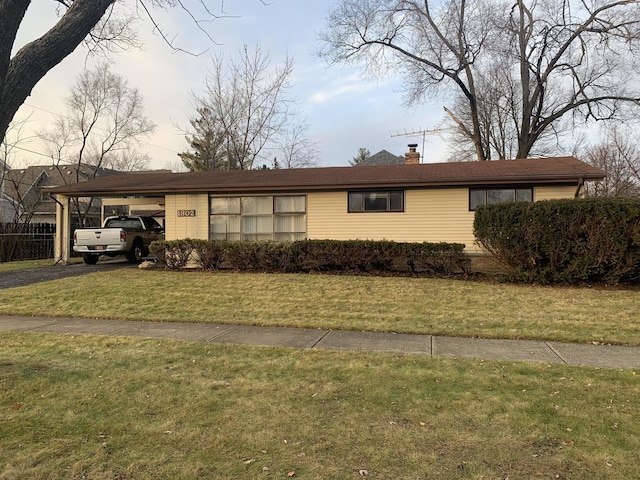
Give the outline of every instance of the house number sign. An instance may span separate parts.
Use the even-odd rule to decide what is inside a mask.
[[[194,209],[192,210],[177,210],[177,216],[180,217],[196,217],[196,210]]]

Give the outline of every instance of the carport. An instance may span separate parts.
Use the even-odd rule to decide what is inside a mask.
[[[56,235],[54,245],[54,254],[56,263],[67,264],[71,253],[72,226],[72,198],[99,198],[102,202],[102,217],[108,216],[116,206],[126,206],[130,214],[156,216],[153,212],[164,212],[165,239],[170,240],[181,238],[207,239],[209,235],[209,200],[210,180],[205,174],[210,172],[193,172],[177,174],[165,171],[139,172],[97,178],[92,180],[50,188],[46,190],[56,202]],[[221,179],[216,187],[220,188],[226,184],[226,179]]]
[[[72,215],[71,200],[75,196],[99,198],[102,204],[102,210],[101,221],[106,217],[105,212],[116,206],[121,207],[127,207],[130,213],[134,210],[140,210],[157,212],[165,210],[165,196],[159,196],[148,197],[140,196],[105,196],[96,194],[89,191],[78,191],[76,195],[72,195],[59,193],[58,189],[64,189],[64,187],[56,187],[54,192],[52,189],[52,196],[56,202],[56,230],[54,242],[54,258],[56,264],[66,265],[72,252],[71,249],[72,242],[71,219]],[[82,184],[74,184],[75,187]]]

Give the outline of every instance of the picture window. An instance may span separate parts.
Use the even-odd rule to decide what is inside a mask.
[[[278,241],[291,241],[302,240],[306,238],[306,196],[256,196],[234,197],[211,197],[210,238],[214,240],[245,241],[273,240]]]

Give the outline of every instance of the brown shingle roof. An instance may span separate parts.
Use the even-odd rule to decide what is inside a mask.
[[[74,195],[119,195],[211,192],[216,193],[245,193],[323,191],[359,188],[397,188],[436,187],[469,185],[575,183],[579,180],[598,180],[604,178],[604,172],[572,157],[547,158],[474,162],[458,162],[433,164],[342,167],[272,170],[223,171],[177,173],[151,173],[144,175],[120,175],[50,189],[55,193]]]

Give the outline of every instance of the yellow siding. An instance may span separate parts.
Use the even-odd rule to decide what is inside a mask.
[[[404,242],[452,242],[465,244],[467,251],[479,251],[473,235],[474,212],[469,211],[468,205],[469,199],[468,188],[444,188],[423,190],[405,190],[405,212],[347,213],[347,191],[307,193],[307,239],[325,239],[348,240],[356,239],[389,240]],[[187,195],[166,195],[166,215],[165,236],[167,240],[186,238],[209,239],[209,196],[205,194]],[[534,199],[574,198],[576,186],[535,186]],[[177,210],[196,210],[196,217],[178,217]]]
[[[574,198],[577,189],[577,185],[570,185],[568,186],[541,186],[535,187],[534,192],[534,200],[536,201],[554,199],[570,198]]]
[[[407,242],[453,242],[466,244],[467,250],[475,250],[472,222],[475,214],[468,209],[468,188],[453,188],[449,189],[407,190],[405,196],[405,212],[347,213],[347,192],[312,193],[308,195],[308,239],[333,239],[344,240],[355,239],[388,240]]]
[[[470,211],[468,206],[469,198],[468,188],[445,188],[424,190],[407,190],[405,196],[405,212],[355,213],[347,213],[347,192],[312,193],[308,195],[308,239],[333,239],[344,240],[355,239],[388,240],[404,242],[448,242],[465,244],[467,252],[480,251],[480,247],[476,245],[473,230],[474,212]],[[535,186],[534,200],[566,198],[574,198],[576,186]]]
[[[164,197],[131,198],[125,197],[115,197],[111,198],[102,198],[102,206],[121,205],[135,206],[141,208],[155,209],[164,208]]]
[[[165,240],[172,240],[188,238],[197,239],[209,239],[209,198],[208,194],[183,194],[181,195],[167,195],[165,203]],[[178,210],[195,210],[197,216],[193,217],[178,217]]]

